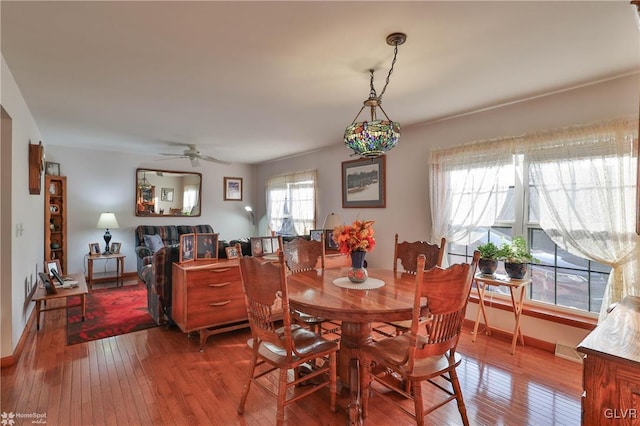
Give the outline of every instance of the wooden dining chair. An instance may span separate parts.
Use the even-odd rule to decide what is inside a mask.
[[[408,241],[399,242],[399,236],[395,233],[394,256],[394,261],[393,268],[394,272],[398,270],[398,261],[399,259],[404,273],[413,274],[417,273],[418,266],[417,264],[419,255],[424,255],[426,259],[424,269],[429,269],[438,266],[442,266],[442,262],[445,254],[446,240],[444,237],[441,239],[440,246],[423,241],[406,242]],[[373,328],[375,332],[387,337],[392,337],[387,326],[392,326],[396,336],[397,335],[408,331],[411,324],[410,320],[402,321],[384,322],[381,324],[375,324]]]
[[[456,400],[463,424],[468,425],[469,423],[456,370],[462,359],[456,352],[471,288],[480,253],[476,251],[470,264],[456,264],[446,269],[438,267],[425,270],[426,256],[420,255],[417,262],[416,287],[411,328],[409,332],[368,344],[360,350],[364,367],[361,376],[361,387],[397,405],[403,411],[413,417],[418,425],[424,425],[424,416],[451,401]],[[428,408],[424,408],[422,382],[431,384],[446,393],[447,398]],[[379,386],[386,388],[414,401],[414,412],[409,411],[395,399],[375,387],[370,386],[374,382]],[[426,297],[429,321],[421,322],[421,304]],[[364,392],[362,401],[363,407],[363,416],[366,416],[369,400],[369,392]],[[449,386],[431,380],[441,377],[449,382]],[[392,381],[391,372],[400,377],[402,381]],[[402,382],[412,384],[409,393]]]
[[[289,241],[283,241],[281,246],[288,269],[293,273],[303,272],[317,269],[318,265],[323,270],[325,266],[325,251],[324,232],[320,241],[312,240],[308,240],[302,236]],[[298,310],[291,312],[295,321],[301,324],[309,326],[314,331],[320,333],[322,330],[322,324],[327,321],[325,318],[309,315]]]
[[[336,412],[336,354],[339,346],[308,329],[292,323],[289,306],[286,278],[287,273],[283,255],[280,251],[277,262],[251,257],[243,257],[239,259],[241,277],[252,337],[247,341],[252,353],[248,376],[243,388],[237,412],[242,415],[252,382],[277,398],[277,425],[284,423],[284,410],[286,406],[322,388],[329,387],[331,411]],[[279,369],[277,393],[273,391],[271,380],[264,376]],[[303,365],[310,371],[301,379],[296,373],[290,381],[289,370],[297,371]],[[309,386],[299,386],[304,380]],[[281,313],[279,308],[274,307],[280,304],[282,308]]]
[[[399,259],[404,272],[412,274],[416,274],[418,257],[421,253],[426,257],[425,269],[429,269],[435,266],[441,266],[443,261],[446,242],[444,237],[441,239],[440,246],[423,241],[406,242],[408,241],[399,242],[399,236],[395,233],[394,256],[393,270],[397,272]]]

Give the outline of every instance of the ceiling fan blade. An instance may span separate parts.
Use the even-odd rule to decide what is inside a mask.
[[[211,156],[205,155],[201,155],[200,158],[206,161],[214,162],[227,165],[230,165],[231,163],[227,161],[221,160],[218,159]]]

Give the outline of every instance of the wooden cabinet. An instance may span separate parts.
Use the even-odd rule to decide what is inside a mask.
[[[172,282],[172,318],[183,332],[188,333],[197,331],[200,335],[200,349],[203,351],[207,338],[211,335],[246,327],[248,326],[247,315],[241,281],[238,260],[219,259],[219,260],[193,262],[185,264],[173,263]]]
[[[68,274],[67,267],[67,251],[68,247],[67,234],[67,214],[66,177],[46,175],[44,190],[45,195],[44,208],[44,227],[45,231],[44,246],[44,260],[58,259],[62,268],[64,274]]]
[[[582,425],[640,425],[640,297],[627,296],[612,310],[608,317],[593,330],[580,344],[577,349],[584,354],[583,375]]]

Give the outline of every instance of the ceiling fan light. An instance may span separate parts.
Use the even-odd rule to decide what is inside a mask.
[[[345,145],[352,150],[357,155],[367,158],[375,158],[394,148],[398,143],[400,136],[400,123],[394,121],[378,120],[353,123],[346,128],[344,136]]]

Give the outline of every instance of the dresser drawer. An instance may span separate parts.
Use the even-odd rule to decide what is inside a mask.
[[[189,271],[187,274],[187,288],[207,286],[209,284],[216,283],[221,284],[233,282],[240,282],[239,268],[235,267],[236,268],[216,268],[204,269],[193,271]],[[242,291],[241,285],[239,290]]]
[[[244,294],[210,295],[206,297],[200,297],[195,294],[191,293],[188,296],[189,300],[187,314],[187,322],[190,329],[196,329],[246,319],[247,315],[244,298]]]

